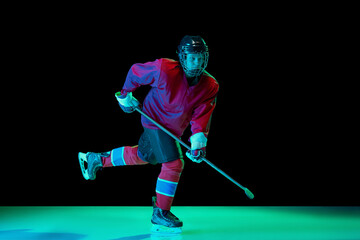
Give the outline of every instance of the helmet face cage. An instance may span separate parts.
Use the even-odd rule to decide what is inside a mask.
[[[179,58],[181,64],[185,73],[188,77],[197,77],[201,75],[207,66],[208,62],[209,55],[208,48],[203,39],[199,36],[185,36],[178,47],[178,51],[177,51]],[[201,54],[202,62],[200,66],[198,68],[194,69],[189,69],[187,63],[188,54]]]

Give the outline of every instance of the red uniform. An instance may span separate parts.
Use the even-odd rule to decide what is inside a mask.
[[[214,78],[208,73],[205,70],[198,82],[194,86],[189,85],[188,81],[182,67],[178,61],[163,58],[152,62],[134,64],[129,71],[122,90],[122,94],[135,91],[139,87],[143,85],[148,85],[152,86],[143,103],[143,111],[157,122],[179,137],[182,135],[190,122],[193,135],[202,132],[207,136],[209,129],[211,116],[215,106],[216,98],[218,91],[218,84]],[[109,152],[107,157],[102,157],[103,167],[108,167],[130,165],[141,165],[149,163],[151,158],[155,158],[157,163],[162,163],[162,168],[156,186],[156,192],[157,198],[156,205],[163,210],[170,210],[180,176],[182,172],[184,164],[179,144],[160,130],[146,118],[142,116],[142,124],[145,130],[139,141],[139,146],[132,147],[128,146],[116,148]]]
[[[177,49],[179,61],[163,58],[151,62],[134,64],[129,71],[120,94],[116,92],[115,96],[121,108],[126,113],[133,113],[141,104],[132,96],[134,91],[141,86],[146,85],[151,87],[143,103],[143,112],[151,118],[147,119],[142,113],[142,123],[144,130],[136,146],[124,146],[116,148],[108,152],[96,153],[90,152],[86,153],[79,153],[79,161],[84,178],[92,180],[96,179],[96,172],[101,168],[130,165],[161,164],[161,171],[158,177],[155,190],[157,196],[152,198],[153,206],[153,214],[151,220],[153,224],[152,231],[156,233],[162,232],[179,233],[183,224],[170,210],[184,166],[183,154],[179,142],[169,135],[169,131],[179,138],[183,135],[186,128],[191,125],[192,136],[190,137],[191,149],[186,154],[190,160],[199,163],[205,155],[205,151],[212,113],[215,107],[219,86],[216,80],[205,70],[207,66],[209,53],[205,41],[199,36],[187,36],[183,37]],[[158,123],[168,130],[164,131],[158,128],[153,122]],[[121,134],[126,139],[127,134]],[[128,183],[124,181],[122,185]]]
[[[155,61],[142,64],[134,64],[131,68],[128,74],[121,93],[132,92],[142,85],[148,85],[152,86],[143,103],[143,111],[174,134],[180,137],[190,122],[191,128],[193,134],[202,132],[207,136],[209,131],[211,115],[215,107],[215,102],[219,87],[218,83],[210,74],[205,71],[197,84],[193,86],[189,86],[187,79],[179,62],[170,59],[162,58]],[[144,127],[152,129],[159,129],[145,117],[142,117],[142,123]]]

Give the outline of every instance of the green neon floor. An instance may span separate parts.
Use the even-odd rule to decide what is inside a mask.
[[[151,225],[150,220],[152,212],[152,207],[0,207],[0,240],[26,240],[30,239],[53,240],[109,240],[174,239],[202,239],[206,240],[219,239],[224,240],[235,239],[278,240],[283,239],[300,240],[324,239],[328,240],[353,239],[360,240],[360,207],[355,207],[178,207],[174,206],[172,210],[184,223],[182,235],[168,236],[151,235],[150,231]]]

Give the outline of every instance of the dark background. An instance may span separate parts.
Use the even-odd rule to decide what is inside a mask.
[[[13,73],[10,78],[17,93],[13,107],[9,107],[11,117],[5,129],[9,126],[10,135],[5,137],[7,144],[3,154],[3,164],[1,168],[1,205],[150,205],[160,166],[130,166],[105,169],[98,173],[96,181],[86,181],[82,178],[77,157],[78,152],[100,152],[126,145],[136,145],[142,130],[139,113],[125,114],[118,106],[113,94],[121,89],[128,71],[132,64],[164,57],[177,59],[175,52],[181,38],[185,35],[201,35],[209,45],[210,57],[207,70],[219,81],[220,89],[217,106],[213,115],[207,150],[208,159],[254,193],[256,199],[248,200],[242,190],[237,187],[204,163],[196,165],[187,159],[173,205],[359,205],[357,159],[351,154],[356,146],[352,139],[355,112],[350,111],[351,95],[346,93],[339,83],[339,69],[334,67],[334,39],[329,27],[332,22],[314,18],[311,22],[300,16],[293,19],[292,12],[282,15],[257,13],[247,15],[229,14],[233,17],[212,20],[192,19],[192,23],[173,20],[179,17],[170,14],[134,20],[130,18],[118,19],[116,15],[77,14],[65,13],[52,16],[52,12],[15,23],[9,36],[11,56],[8,62]],[[133,94],[142,101],[149,88],[142,87]],[[187,131],[182,139],[187,139],[191,132]]]

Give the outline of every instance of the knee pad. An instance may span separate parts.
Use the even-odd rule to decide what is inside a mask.
[[[163,169],[169,171],[178,172],[176,173],[181,173],[183,171],[184,167],[184,160],[182,159],[177,159],[177,160],[169,162],[163,163],[162,166]]]

